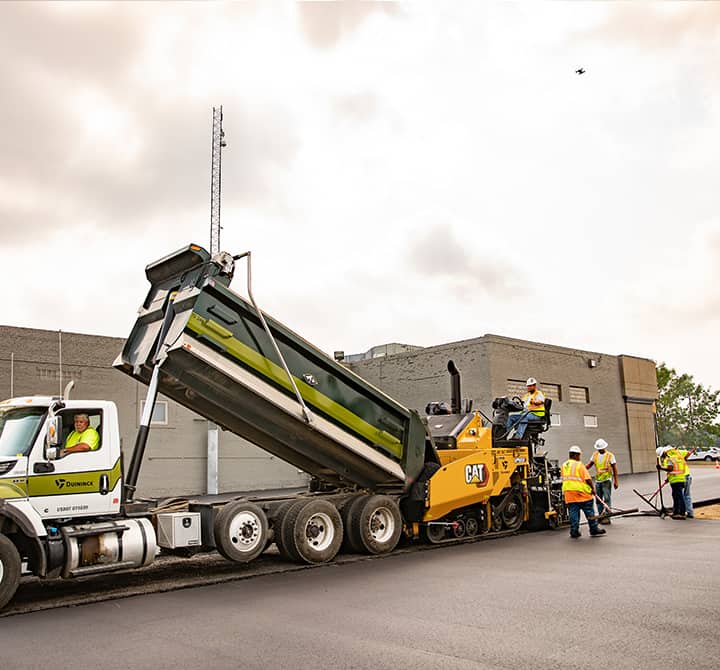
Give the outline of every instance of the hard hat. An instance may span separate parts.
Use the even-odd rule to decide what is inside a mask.
[[[531,377],[529,378],[528,378],[526,382],[526,386],[537,385],[537,381],[535,378]]]
[[[594,447],[597,450],[603,450],[607,448],[608,444],[604,439],[600,438],[595,442]]]
[[[581,454],[582,452],[582,450],[577,446],[571,446],[569,449],[569,453],[574,454]]]
[[[664,447],[657,447],[656,450],[657,457],[661,457],[664,452]]]

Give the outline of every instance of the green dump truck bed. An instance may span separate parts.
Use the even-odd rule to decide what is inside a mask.
[[[214,257],[197,245],[190,245],[146,267],[146,274],[151,287],[115,367],[147,384],[150,380],[160,333],[167,330],[160,347],[159,391],[199,414],[325,482],[338,485],[355,485],[375,490],[404,490],[413,483],[423,466],[427,439],[425,427],[418,414],[388,397],[273,318],[264,315],[268,327],[308,409],[310,418],[299,402],[272,341],[252,303],[229,289],[234,267],[232,256],[223,253]],[[171,310],[169,327],[161,328],[167,309]]]

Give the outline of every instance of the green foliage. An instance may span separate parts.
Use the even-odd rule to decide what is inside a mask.
[[[667,444],[706,447],[714,446],[720,438],[720,391],[715,391],[696,383],[691,375],[681,374],[661,363],[656,368],[658,391],[659,395],[656,405],[659,440],[661,445]]]

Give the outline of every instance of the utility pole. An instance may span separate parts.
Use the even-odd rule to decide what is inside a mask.
[[[221,225],[220,221],[221,205],[221,172],[222,150],[226,145],[222,126],[223,116],[222,106],[213,107],[212,131],[211,170],[210,252],[212,256],[220,251],[220,239]],[[207,435],[207,494],[217,494],[219,490],[219,430],[216,423],[209,421]]]

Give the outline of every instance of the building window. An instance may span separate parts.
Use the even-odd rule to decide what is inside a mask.
[[[561,415],[559,414],[551,413],[550,420],[550,425],[553,426],[561,426]]]
[[[527,392],[526,380],[519,380],[507,379],[507,393],[509,397],[516,396],[522,398]],[[556,401],[561,401],[561,390],[560,385],[543,382],[539,382],[538,385],[539,390],[543,392],[546,397]]]
[[[598,428],[598,423],[597,416],[591,415],[584,415],[584,427],[589,428]]]
[[[569,401],[572,403],[581,403],[585,404],[589,403],[589,390],[587,387],[575,386],[569,386]]]
[[[168,401],[157,400],[155,404],[151,418],[151,425],[168,425]],[[142,417],[142,412],[144,411],[145,401],[142,401],[140,414]]]

